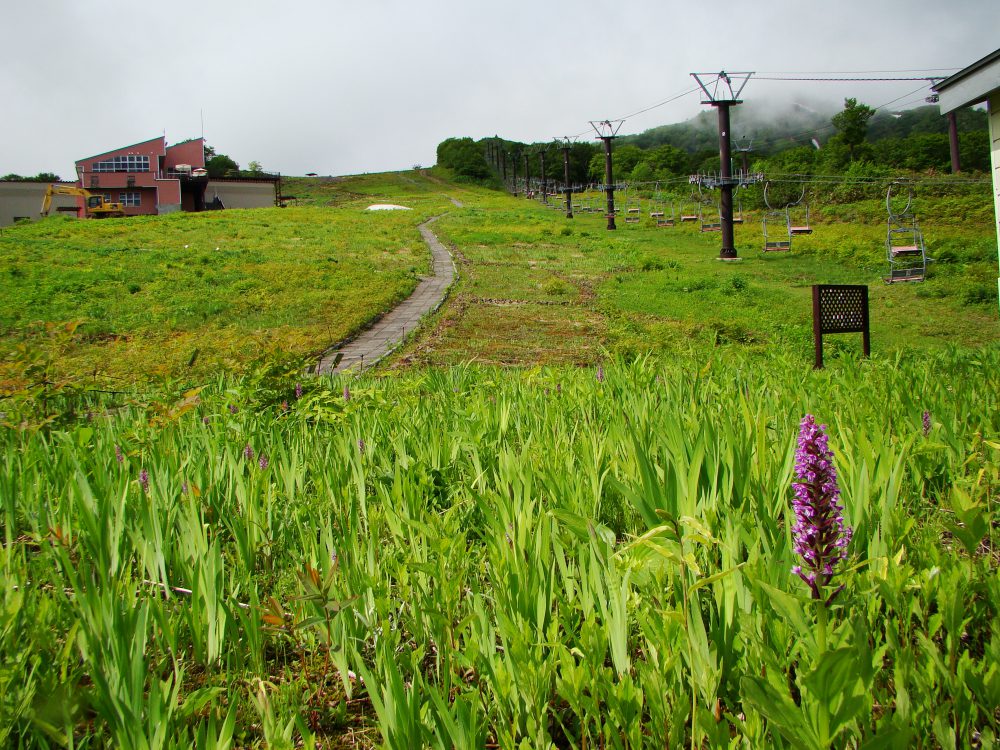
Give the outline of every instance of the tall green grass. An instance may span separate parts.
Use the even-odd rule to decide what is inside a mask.
[[[1000,423],[1000,351],[994,348],[837,362],[825,372],[803,371],[798,359],[736,355],[605,361],[603,368],[492,369],[468,366],[352,380],[347,401],[341,380],[311,380],[297,399],[294,380],[263,373],[221,378],[195,394],[168,399],[84,394],[73,419],[34,421],[28,396],[0,435],[0,744],[27,746],[199,747],[385,745],[391,747],[765,747],[816,747],[821,714],[835,746],[991,746],[997,736],[1000,695],[996,520]],[[792,573],[790,487],[797,422],[807,411],[828,424],[853,540],[825,651],[819,653],[808,591]]]

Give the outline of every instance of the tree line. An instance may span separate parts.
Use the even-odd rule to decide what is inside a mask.
[[[739,148],[747,148],[748,165],[752,171],[805,174],[835,174],[900,170],[948,172],[951,166],[947,122],[935,105],[924,106],[898,113],[878,112],[853,98],[847,98],[842,109],[831,116],[817,113],[780,122],[749,118],[741,125],[738,108],[734,109],[733,142],[736,169],[741,168]],[[617,139],[614,150],[615,178],[632,182],[665,181],[692,174],[719,172],[718,136],[712,114],[706,111],[683,123],[663,126]],[[541,151],[546,153],[546,178],[560,183],[563,179],[563,153],[558,143],[523,143],[498,137],[478,139],[461,137],[445,139],[437,148],[437,163],[460,177],[479,182],[498,181],[497,172],[488,161],[487,153],[504,153],[509,177],[515,171],[523,179],[523,157],[527,152],[531,177],[539,177]],[[987,171],[991,168],[986,112],[968,108],[957,113],[962,170]],[[569,149],[570,181],[577,184],[604,181],[604,148],[597,142],[574,142]]]

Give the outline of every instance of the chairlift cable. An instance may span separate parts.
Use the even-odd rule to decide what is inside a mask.
[[[757,75],[785,76],[802,75],[830,76],[835,75],[850,75],[859,76],[863,75],[886,74],[921,73],[940,72],[957,72],[961,68],[952,68],[945,67],[941,68],[919,69],[889,70],[858,70],[850,71],[846,70],[840,71],[758,71]]]
[[[775,81],[795,81],[818,82],[882,82],[905,81],[919,81],[932,82],[944,79],[942,77],[832,77],[802,77],[780,76],[755,76],[754,80]]]

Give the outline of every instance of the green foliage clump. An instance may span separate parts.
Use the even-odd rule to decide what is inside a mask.
[[[440,143],[437,148],[437,164],[452,171],[458,175],[479,180],[488,180],[492,175],[486,159],[482,145],[475,142],[470,138],[451,138]]]

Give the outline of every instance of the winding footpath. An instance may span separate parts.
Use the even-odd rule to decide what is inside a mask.
[[[317,375],[352,371],[359,372],[374,365],[397,347],[403,340],[406,332],[416,330],[423,316],[439,307],[455,277],[455,268],[451,255],[431,230],[430,225],[440,217],[435,216],[417,227],[432,253],[432,275],[422,278],[412,295],[384,315],[353,339],[336,348],[324,353],[316,368]],[[453,205],[461,207],[461,203],[451,198]]]

